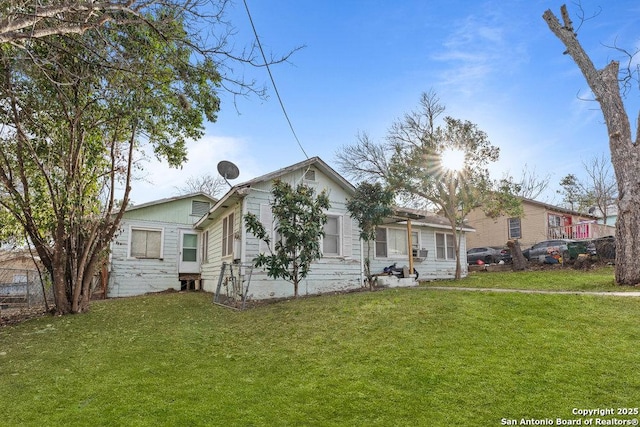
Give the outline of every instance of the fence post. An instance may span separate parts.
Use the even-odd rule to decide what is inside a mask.
[[[25,270],[26,286],[26,291],[27,307],[30,308],[31,308],[30,301],[30,289],[29,275],[29,271],[27,270]]]

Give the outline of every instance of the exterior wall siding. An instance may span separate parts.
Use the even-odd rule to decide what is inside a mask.
[[[131,219],[137,219],[147,221],[155,221],[167,223],[172,223],[187,224],[191,225],[201,218],[201,215],[192,215],[192,201],[199,201],[211,203],[211,200],[204,197],[194,197],[170,201],[163,203],[134,209],[125,213],[125,217]]]
[[[436,259],[436,242],[435,233],[442,233],[451,234],[451,230],[413,225],[411,230],[419,232],[419,239],[420,247],[428,250],[427,257],[421,260],[414,259],[414,268],[418,273],[420,281],[424,280],[428,281],[442,279],[451,279],[455,278],[456,263],[455,259],[451,260]],[[379,274],[383,273],[384,268],[396,263],[398,267],[408,266],[409,262],[408,257],[380,257],[374,254],[374,246],[371,250],[372,257],[371,268],[371,274]],[[466,237],[470,233],[464,233],[462,237],[460,252],[462,258],[461,262],[463,278],[468,274],[468,267],[466,261],[466,249],[467,251]],[[400,228],[397,226],[391,226],[395,228]]]
[[[127,219],[123,221],[121,228],[122,231],[115,240],[112,245],[108,291],[107,297],[118,297],[138,295],[151,292],[157,292],[172,289],[180,290],[180,284],[178,276],[179,231],[181,226],[177,224],[152,221],[132,220]],[[131,226],[143,228],[163,228],[163,259],[141,259],[129,258],[129,241]]]
[[[311,186],[319,192],[326,188],[329,192],[331,207],[328,213],[342,216],[343,231],[347,231],[348,235],[342,234],[342,247],[350,247],[350,253],[339,257],[325,257],[313,263],[310,273],[299,285],[299,295],[311,295],[357,288],[361,286],[361,276],[359,231],[346,211],[346,202],[348,195],[343,189],[333,184],[332,180],[327,177],[318,170],[315,171],[315,180],[311,182],[303,179],[305,170],[299,170],[279,178],[295,187],[300,181]],[[240,256],[234,255],[245,265],[249,265],[261,251],[265,250],[264,245],[255,237],[245,231],[243,217],[245,213],[250,212],[260,217],[261,206],[269,206],[271,196],[270,193],[272,182],[263,182],[252,186],[250,193],[239,203],[234,208],[236,226],[242,241]],[[227,214],[223,214],[207,227],[211,241],[209,247],[209,262],[202,265],[202,275],[204,279],[204,290],[215,292],[223,262],[231,262],[233,258],[222,259],[220,251],[215,248],[220,246],[222,235],[222,218]],[[270,278],[263,269],[254,268],[251,279],[248,295],[249,299],[263,299],[289,297],[293,295],[293,284],[283,280]]]

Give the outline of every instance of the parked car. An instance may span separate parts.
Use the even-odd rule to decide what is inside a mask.
[[[587,249],[586,244],[572,239],[557,239],[551,240],[543,241],[533,245],[532,247],[523,251],[523,255],[527,260],[532,261],[546,262],[547,257],[561,256],[564,259],[569,259],[576,258],[578,253],[587,253]]]
[[[502,261],[506,263],[511,262],[511,255],[508,248],[498,247],[478,247],[476,248],[472,248],[467,251],[467,260],[468,264],[477,264],[478,260],[488,264],[495,263]]]
[[[615,236],[607,236],[594,239],[588,244],[587,248],[590,255],[596,255],[602,260],[615,260]]]

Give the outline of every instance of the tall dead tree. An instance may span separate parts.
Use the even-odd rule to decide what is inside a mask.
[[[638,133],[635,140],[632,139],[631,128],[628,116],[624,107],[619,79],[619,61],[612,60],[603,69],[597,69],[579,41],[566,7],[564,4],[561,8],[562,24],[551,10],[544,11],[543,17],[551,31],[567,47],[564,53],[571,56],[581,71],[600,106],[607,127],[612,160],[618,188],[618,217],[616,225],[616,256],[615,279],[619,285],[633,285],[640,284],[640,239],[637,238],[640,233],[640,147]],[[640,126],[640,115],[637,122]]]

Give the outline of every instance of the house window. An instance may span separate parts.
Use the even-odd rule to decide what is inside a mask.
[[[182,262],[197,262],[197,254],[198,238],[197,234],[185,233],[183,234],[182,251]]]
[[[377,227],[376,230],[375,253],[377,257],[387,257],[387,247],[386,228],[381,228]]]
[[[208,262],[208,247],[209,231],[207,230],[202,233],[201,252],[202,262],[204,263]]]
[[[451,260],[455,259],[455,254],[454,243],[453,239],[455,238],[453,234],[441,233],[435,233],[436,241],[436,258],[443,260]]]
[[[129,247],[130,251],[129,256],[133,258],[154,259],[162,259],[163,255],[162,247],[163,233],[162,229],[135,228],[131,228],[130,239],[131,239]]]
[[[521,232],[521,219],[519,218],[509,218],[508,221],[508,228],[509,226],[508,233],[509,239],[519,239],[522,237]]]
[[[205,201],[199,201],[195,200],[193,201],[192,202],[191,211],[191,215],[201,217],[208,213],[208,212],[210,208],[210,203]]]
[[[399,257],[408,256],[407,233],[407,229],[393,228],[378,228],[376,231],[376,257]],[[419,248],[418,232],[414,231],[412,234],[412,249],[415,254]]]
[[[223,219],[222,249],[222,256],[229,256],[233,255],[234,231],[234,213],[232,213]]]
[[[562,220],[561,216],[552,214],[549,214],[548,217],[548,223],[550,227],[560,227],[562,224]]]
[[[325,234],[322,240],[322,248],[324,256],[340,256],[340,233],[340,217],[336,216],[327,216],[327,222],[324,226],[324,232]]]

